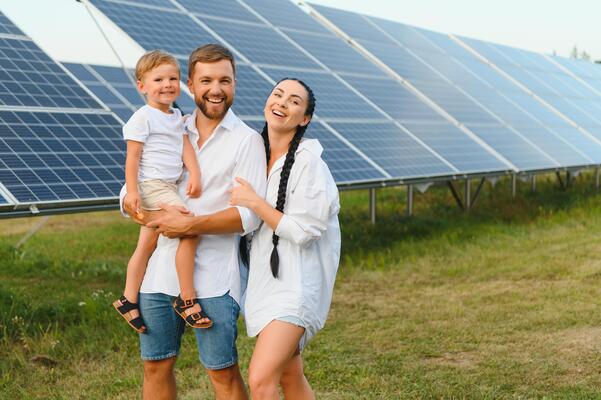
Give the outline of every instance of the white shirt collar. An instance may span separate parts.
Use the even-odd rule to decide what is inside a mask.
[[[233,131],[238,123],[239,119],[232,110],[231,107],[224,117],[217,126],[214,131],[216,132],[221,127],[222,127],[229,131]],[[198,131],[195,123],[197,114],[200,110],[196,107],[194,111],[186,121],[186,130],[193,133],[198,134]]]

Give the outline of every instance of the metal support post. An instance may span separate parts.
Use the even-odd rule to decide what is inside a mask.
[[[413,186],[411,185],[407,185],[407,207],[406,212],[407,216],[412,216],[413,214],[413,197],[414,199]]]
[[[532,192],[536,192],[536,175],[532,175],[531,180],[531,190]]]
[[[470,180],[469,178],[465,180],[464,196],[464,200],[465,210],[468,213],[471,208],[471,189]]]
[[[517,179],[516,174],[512,174],[511,177],[511,195],[512,199],[515,199],[516,195],[517,187]]]
[[[373,189],[369,189],[369,208],[370,222],[375,225],[376,221],[376,189],[372,188]]]

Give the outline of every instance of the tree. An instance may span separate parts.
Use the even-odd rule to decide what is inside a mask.
[[[570,58],[578,59],[579,57],[579,52],[577,46],[578,45],[574,45],[570,53]]]

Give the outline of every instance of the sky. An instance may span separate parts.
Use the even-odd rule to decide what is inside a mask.
[[[568,56],[575,45],[596,59],[601,59],[601,23],[596,21],[601,13],[601,0],[505,0],[501,1],[475,0],[311,0],[315,3],[381,17],[440,32],[456,34],[544,53]],[[87,10],[85,5],[74,0],[0,0],[0,9],[52,57],[60,61],[113,65],[119,65],[120,61],[113,54]],[[133,66],[143,50],[105,20],[104,16],[97,16],[99,21],[126,65]]]

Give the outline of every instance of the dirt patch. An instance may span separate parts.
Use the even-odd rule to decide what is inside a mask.
[[[465,369],[470,369],[476,367],[478,362],[478,358],[475,354],[468,352],[457,352],[453,353],[444,353],[438,357],[432,357],[426,358],[423,362],[428,365],[439,366],[447,366]]]

